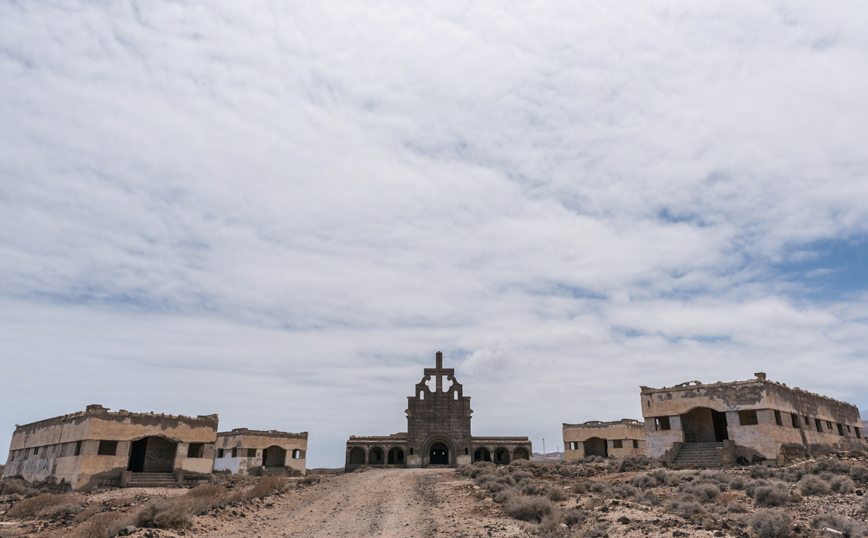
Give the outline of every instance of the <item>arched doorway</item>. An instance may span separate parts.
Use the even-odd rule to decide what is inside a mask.
[[[437,442],[432,444],[430,450],[430,465],[449,465],[449,453],[448,448],[443,442]]]
[[[162,437],[150,436],[131,442],[130,455],[127,469],[132,472],[153,472],[166,473],[173,472],[175,456],[177,451],[177,443]]]
[[[513,453],[513,460],[521,460],[519,459],[527,460],[529,459],[529,455],[527,450],[522,447],[517,447]]]
[[[509,453],[506,448],[500,447],[495,450],[494,455],[494,464],[508,464],[510,461]]]
[[[268,467],[284,467],[286,458],[286,450],[278,446],[274,445],[263,450],[263,466]]]
[[[384,452],[382,448],[376,447],[370,450],[368,457],[368,464],[373,465],[381,465],[385,463]]]
[[[349,464],[365,464],[365,454],[364,449],[359,447],[355,447],[350,450],[349,459]]]
[[[706,443],[721,442],[728,439],[728,433],[725,413],[722,413],[706,407],[698,407],[681,416],[682,429],[685,443]]]
[[[489,450],[484,447],[479,447],[474,452],[474,462],[480,461],[491,462],[491,454]]]
[[[608,457],[608,453],[607,440],[599,437],[591,437],[583,442],[585,456],[593,456]]]
[[[391,465],[400,465],[404,464],[404,451],[400,448],[394,447],[389,450],[387,463]]]

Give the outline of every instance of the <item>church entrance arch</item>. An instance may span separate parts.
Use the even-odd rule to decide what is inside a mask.
[[[449,465],[449,450],[446,444],[442,442],[436,442],[431,445],[431,447],[429,451],[430,459],[429,461],[431,465]]]

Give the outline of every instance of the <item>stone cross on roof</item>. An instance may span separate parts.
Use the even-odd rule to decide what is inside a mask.
[[[443,376],[451,377],[454,376],[454,368],[444,369],[442,366],[442,352],[436,352],[436,368],[432,369],[428,368],[424,369],[424,374],[428,379],[431,376],[436,376],[436,392],[442,392],[443,388],[442,380]]]

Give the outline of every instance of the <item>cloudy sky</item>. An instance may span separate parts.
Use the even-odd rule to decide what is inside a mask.
[[[406,398],[440,349],[472,400],[475,435],[529,435],[536,450],[559,448],[561,423],[641,417],[638,387],[752,378],[754,372],[868,408],[868,8],[863,1],[487,1],[113,2],[0,0],[0,446],[7,446],[14,426],[100,404],[114,409],[220,415],[221,430],[242,427],[310,432],[308,467],[342,466],[346,437],[404,432]]]

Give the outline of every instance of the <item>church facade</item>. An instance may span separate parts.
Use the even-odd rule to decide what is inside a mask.
[[[436,352],[436,368],[425,368],[422,379],[415,387],[415,395],[408,397],[407,420],[407,431],[387,436],[351,436],[347,442],[346,457],[346,470],[367,466],[412,467],[445,466],[453,467],[478,461],[488,461],[500,464],[506,464],[515,459],[531,459],[532,445],[527,437],[472,437],[470,424],[472,412],[469,396],[463,396],[463,386],[456,381],[453,368],[442,368],[442,352]],[[435,389],[431,390],[427,383],[434,379]],[[444,380],[450,384],[444,389]]]

